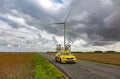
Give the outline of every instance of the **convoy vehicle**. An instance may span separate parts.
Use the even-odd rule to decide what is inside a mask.
[[[55,60],[62,63],[76,63],[77,60],[75,56],[70,52],[71,48],[71,46],[70,45],[66,45],[64,50],[63,46],[62,48],[61,45],[60,44],[56,46],[56,50],[57,54],[55,56]]]

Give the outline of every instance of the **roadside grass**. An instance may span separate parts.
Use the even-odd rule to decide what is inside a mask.
[[[35,70],[33,71],[35,78],[36,79],[65,79],[65,78],[61,72],[55,67],[41,56],[38,54],[37,53],[34,57],[35,61]]]

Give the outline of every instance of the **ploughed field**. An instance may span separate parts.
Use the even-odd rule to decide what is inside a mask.
[[[80,58],[80,60],[84,60],[96,62],[107,64],[117,65],[120,66],[120,53],[73,53],[79,61]],[[49,55],[55,56],[56,53],[46,53]]]
[[[103,53],[98,54],[94,53],[93,54],[89,54],[85,53],[86,54],[75,53],[75,56],[79,59],[91,61],[102,63],[108,64],[119,65],[120,67],[120,54],[116,53],[118,54],[111,53],[101,54]]]
[[[8,53],[0,53],[0,79],[33,79],[33,76],[32,71],[34,68],[34,61],[33,56],[34,54],[33,53],[31,54],[26,53],[22,54],[24,53],[20,54],[21,53],[17,54],[19,53],[10,53],[12,54]]]
[[[51,55],[55,55],[53,54],[49,54],[51,53],[47,54],[49,55],[43,54],[43,56],[54,64],[59,68],[65,72],[70,78],[71,79],[120,79],[120,66],[109,65],[107,64],[101,64],[104,63],[109,62],[110,65],[111,63],[111,62],[115,64],[115,63],[119,64],[120,54],[110,53],[112,54],[108,53],[110,54],[106,53],[107,54],[99,53],[95,54],[97,53],[74,53],[78,59],[77,63],[75,64],[63,64],[55,62],[54,56],[49,56]],[[90,61],[96,61],[94,62],[88,62]],[[103,62],[101,63],[95,63],[97,62]],[[88,61],[83,61],[85,60],[90,60]]]
[[[54,66],[41,56],[39,54],[35,53],[0,53],[0,79],[65,79],[65,76]]]

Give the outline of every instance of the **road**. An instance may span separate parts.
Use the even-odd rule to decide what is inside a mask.
[[[119,66],[115,66],[106,64],[99,63],[86,61],[80,60],[78,60],[76,64],[62,64],[58,62],[57,63],[54,59],[54,56],[47,55],[45,54],[41,54],[42,56],[48,60],[62,71],[69,76],[70,79],[120,79],[120,68]]]

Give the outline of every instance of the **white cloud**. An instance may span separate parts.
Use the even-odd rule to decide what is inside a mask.
[[[43,7],[44,9],[53,11],[57,11],[63,6],[60,4],[54,3],[54,1],[52,0],[34,0],[33,2],[39,7]]]
[[[10,11],[15,14],[19,13],[18,12],[17,10],[13,9]]]
[[[112,0],[100,0],[103,5],[113,5]]]
[[[25,48],[31,51],[33,49],[46,50],[54,50],[55,48],[55,44],[53,41],[52,37],[54,36],[58,42],[58,43],[63,44],[63,28],[57,26],[59,26],[60,25],[55,25],[53,26],[48,24],[48,25],[45,23],[56,22],[62,22],[71,7],[74,7],[69,20],[68,22],[68,26],[71,32],[72,33],[68,34],[69,40],[71,39],[73,43],[72,44],[72,49],[75,50],[91,51],[94,50],[108,50],[112,49],[117,50],[119,49],[119,44],[113,44],[115,40],[111,40],[108,37],[116,36],[115,39],[119,40],[116,37],[119,36],[119,32],[116,32],[117,29],[119,30],[119,28],[117,28],[119,26],[119,13],[116,15],[111,13],[114,13],[115,9],[113,5],[114,4],[113,1],[109,0],[62,0],[62,3],[56,2],[56,0],[15,0],[9,1],[5,0],[1,0],[0,15],[0,40],[4,46],[7,46],[8,48],[12,48],[11,50],[15,49],[16,51],[20,49],[25,51],[24,47]],[[101,43],[105,43],[109,41],[105,41],[109,39],[111,42],[109,46],[103,46],[106,45]],[[102,45],[100,46],[94,46],[94,44],[98,45],[98,43]],[[69,24],[69,22],[72,22],[73,20],[73,24]],[[115,28],[115,30],[111,29],[109,28]],[[118,25],[114,26],[118,23]],[[109,25],[113,24],[113,26]],[[116,6],[116,7],[120,8],[117,6]],[[89,44],[88,45],[88,46],[85,45]],[[29,2],[31,1],[32,3]],[[104,25],[105,22],[105,27]],[[104,39],[107,38],[108,38],[108,39]]]
[[[0,28],[5,29],[11,29],[11,26],[5,22],[0,20]]]
[[[24,26],[25,22],[25,18],[24,20],[22,17],[17,17],[10,14],[4,15],[7,16],[5,17],[19,24],[23,24]]]
[[[53,11],[57,12],[58,11],[63,8],[67,7],[72,1],[73,0],[63,0],[63,3],[56,2],[56,0],[36,0],[32,1],[34,3],[39,7],[41,8],[42,7],[44,11],[45,9],[48,13],[49,10],[50,12]]]

